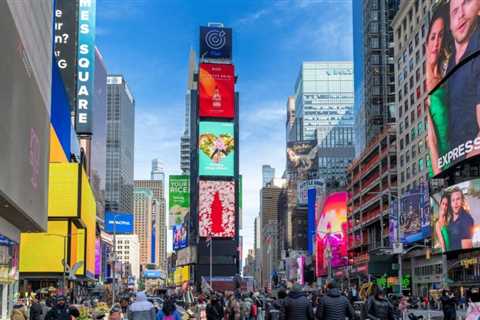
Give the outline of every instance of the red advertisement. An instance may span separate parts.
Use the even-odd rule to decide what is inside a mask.
[[[199,231],[200,237],[207,237],[230,238],[235,236],[235,187],[234,182],[228,181],[200,181],[199,190]]]
[[[204,63],[199,65],[199,117],[209,117],[232,118],[234,117],[234,67],[232,64],[208,64]]]

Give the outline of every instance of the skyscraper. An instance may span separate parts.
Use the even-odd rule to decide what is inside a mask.
[[[365,131],[366,144],[383,131],[388,123],[395,123],[395,86],[393,53],[393,34],[391,23],[399,7],[400,0],[363,0],[363,46],[364,50],[363,59],[364,71],[363,100],[365,121],[364,125]]]
[[[164,165],[163,163],[158,160],[160,159],[153,159],[152,162],[151,176],[151,180],[161,180],[165,185],[165,180]]]
[[[126,81],[122,75],[109,75],[107,78],[107,152],[106,169],[107,173],[106,182],[106,211],[133,212],[133,191],[134,137],[135,101],[129,89]]]
[[[153,197],[153,192],[149,189],[136,187],[134,190],[134,234],[138,235],[140,247],[140,264],[144,266],[151,263],[152,259],[151,250],[152,242],[152,211],[154,198]]]
[[[293,96],[289,96],[287,100],[287,110],[286,131],[286,143],[297,140],[296,139],[295,116],[295,97]]]
[[[363,103],[363,98],[364,90],[363,92],[364,80],[364,52],[363,29],[363,4],[364,0],[357,0],[352,2],[353,32],[353,58],[354,80],[354,102],[355,132],[355,156],[358,157],[365,146],[365,116],[364,118],[365,107]]]
[[[275,177],[275,168],[274,168],[269,165],[263,165],[262,168],[262,187],[266,187],[269,182],[270,184]]]
[[[196,89],[196,81],[194,80],[195,66],[196,62],[195,55],[195,51],[192,49],[190,49],[188,65],[187,88],[185,98],[185,127],[184,132],[181,138],[180,157],[180,166],[183,174],[190,174],[190,156],[191,152],[190,147],[190,127],[191,105],[191,91]]]
[[[331,128],[344,126],[349,127],[353,127],[353,103],[354,99],[353,84],[353,71],[352,62],[332,61],[324,61],[320,62],[303,62],[295,86],[295,118],[296,136],[297,140],[315,140],[316,136],[316,129],[323,128],[318,137],[320,142],[323,138],[327,136]]]

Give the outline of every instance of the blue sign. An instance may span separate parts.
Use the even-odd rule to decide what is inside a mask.
[[[75,129],[78,134],[92,134],[92,115],[94,88],[95,52],[96,0],[81,0],[78,4],[78,34],[77,71],[78,75],[77,80],[77,100],[75,120]]]
[[[200,29],[200,48],[199,52],[200,56],[200,59],[219,59],[230,60],[232,57],[232,28],[214,27],[205,27],[201,26]]]
[[[143,276],[144,274],[144,278],[149,279],[165,279],[166,277],[165,273],[160,270],[145,270]]]
[[[425,184],[421,184],[421,186],[410,191],[402,195],[400,202],[399,227],[400,229],[400,241],[405,244],[410,244],[424,239],[430,236],[431,233],[429,207],[429,192]]]
[[[187,247],[188,245],[188,238],[186,226],[185,224],[178,224],[173,226],[173,250],[179,250]]]
[[[307,251],[309,255],[313,255],[313,248],[315,232],[315,211],[316,201],[317,189],[315,188],[310,188],[312,189],[308,189],[307,196],[308,211],[307,212],[307,224],[308,222],[307,231]]]
[[[133,233],[134,229],[134,219],[133,214],[129,213],[109,212],[105,212],[105,232],[109,233],[113,233],[122,234],[128,234]]]

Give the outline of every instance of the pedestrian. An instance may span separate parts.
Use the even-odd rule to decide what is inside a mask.
[[[371,320],[394,320],[394,309],[392,304],[388,300],[385,296],[385,292],[382,288],[378,287],[374,296],[368,300],[367,311],[368,318]]]
[[[210,301],[208,305],[206,310],[207,316],[207,320],[223,320],[224,316],[224,313],[222,304],[219,298],[216,294],[213,294],[210,299]]]
[[[169,298],[168,298],[164,301],[162,309],[158,312],[156,316],[156,320],[181,320],[181,316],[179,312],[176,309],[175,303],[174,303],[173,299]]]
[[[45,317],[45,320],[70,320],[69,309],[66,303],[66,298],[63,296],[57,296],[56,299],[55,306],[50,309],[47,313]]]
[[[122,320],[122,309],[120,305],[117,304],[113,306],[109,312],[109,320]]]
[[[251,315],[252,305],[254,304],[252,299],[250,297],[246,296],[244,296],[241,303],[241,318],[244,320],[251,320]]]
[[[238,301],[234,295],[232,291],[226,291],[225,294],[227,300],[226,304],[225,313],[225,320],[240,320],[241,318],[241,314],[240,305]]]
[[[136,297],[136,301],[129,306],[127,313],[127,318],[130,320],[155,320],[156,316],[154,307],[152,303],[148,301],[145,292],[137,292]]]
[[[277,295],[277,299],[272,303],[272,306],[273,310],[277,310],[278,312],[278,319],[276,320],[285,320],[286,313],[285,309],[285,305],[287,296],[287,294],[286,290],[282,288],[278,291]]]
[[[455,320],[456,318],[456,304],[453,295],[448,293],[447,289],[442,291],[442,295],[440,298],[442,309],[444,316],[444,320]]]
[[[332,281],[327,286],[327,291],[326,295],[321,298],[318,306],[316,312],[316,320],[344,320],[347,318],[353,320],[355,314],[353,308],[347,298],[343,295],[342,295],[337,287],[336,283]]]
[[[285,302],[285,320],[313,320],[314,318],[312,305],[304,293],[300,284],[296,283],[289,292]]]
[[[200,294],[197,299],[197,303],[195,307],[195,315],[197,320],[206,320],[206,306],[205,297],[201,294]]]
[[[10,318],[10,320],[27,320],[26,308],[25,307],[23,303],[19,301],[18,303],[13,306],[12,312]]]
[[[42,320],[43,308],[43,307],[40,303],[37,297],[36,296],[32,298],[32,303],[30,307],[29,313],[29,319],[32,320]]]
[[[125,318],[126,318],[128,310],[128,309],[130,302],[128,298],[127,297],[123,297],[120,301],[120,305],[121,311],[124,317]]]
[[[407,312],[409,304],[406,297],[404,296],[403,295],[400,299],[399,306],[398,305],[402,318],[402,320],[406,320],[407,314]]]

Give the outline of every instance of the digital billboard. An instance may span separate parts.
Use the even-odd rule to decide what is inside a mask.
[[[477,107],[480,103],[480,60],[478,56],[480,48],[480,34],[478,13],[480,9],[480,1],[467,1],[442,1],[434,8],[425,44],[426,58],[425,70],[426,88],[429,93],[427,118],[428,126],[428,136],[427,141],[430,153],[431,162],[429,168],[431,177],[437,175],[460,161],[476,156],[480,153],[480,138],[478,134],[480,130],[480,123],[477,119]]]
[[[234,88],[235,81],[234,68],[234,64],[208,64],[204,63],[199,65],[199,117],[210,117],[233,118],[235,112],[234,103],[235,99]]]
[[[297,141],[295,142],[288,142],[287,147],[287,172],[291,175],[293,175],[299,178],[308,178],[309,174],[316,172],[318,168],[317,153],[318,152],[317,143],[314,141]]]
[[[232,181],[207,181],[201,180],[199,183],[199,233],[200,237],[204,237],[231,238],[235,236],[235,183]]]
[[[174,225],[183,224],[185,217],[189,212],[190,208],[190,183],[189,176],[185,175],[169,175],[169,224],[172,228]]]
[[[308,199],[308,193],[311,189],[315,189],[317,190],[319,194],[325,193],[326,187],[325,181],[322,179],[309,179],[311,180],[307,180],[299,182],[298,181],[297,188],[297,205],[299,205],[303,206],[307,205]]]
[[[480,248],[480,179],[476,179],[457,184],[449,187],[431,196],[430,200],[431,210],[432,236],[433,252],[443,252],[474,248]]]
[[[199,174],[202,176],[234,176],[234,152],[235,147],[234,136],[234,126],[232,122],[217,122],[201,121],[199,127]]]
[[[109,212],[105,212],[105,231],[109,233],[113,233],[115,229],[115,233],[120,234],[128,234],[133,233],[134,227],[134,218],[133,214],[129,213]],[[115,228],[114,227],[115,224]]]
[[[200,29],[200,52],[199,50],[200,59],[215,59],[230,60],[232,57],[232,28],[214,27],[209,27],[201,26]]]
[[[187,247],[188,245],[188,234],[187,229],[185,224],[177,224],[179,225],[174,225],[172,229],[173,237],[173,249],[174,251],[182,249]]]
[[[420,188],[413,189],[402,196],[400,202],[400,214],[398,223],[399,229],[400,240],[402,243],[409,244],[424,239],[430,235],[429,206],[428,193],[423,183]]]
[[[316,272],[317,276],[325,275],[330,261],[333,268],[343,266],[347,264],[347,224],[347,202],[348,196],[347,192],[335,192],[326,196],[323,206],[317,216],[316,239]]]

